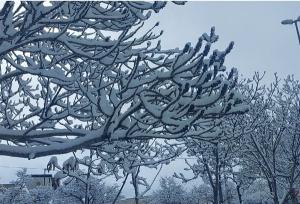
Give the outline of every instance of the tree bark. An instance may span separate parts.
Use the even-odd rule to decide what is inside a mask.
[[[218,183],[219,189],[219,204],[223,204],[224,202],[224,198],[222,188],[221,175],[219,175],[219,185]]]
[[[140,170],[140,166],[139,166],[136,171],[135,174],[132,174],[132,181],[135,193],[135,204],[139,204],[139,192],[137,178],[138,175]]]
[[[85,188],[86,186],[85,193],[85,204],[89,204],[90,203],[89,200],[90,202],[89,191],[90,186],[89,184],[89,180],[91,172],[91,165],[88,166],[87,179],[86,185]],[[92,161],[93,154],[91,150],[90,153],[90,161]]]
[[[216,180],[215,186],[216,192],[216,201],[215,199],[216,204],[219,204],[220,200],[220,196],[219,198],[220,194],[219,193],[220,189],[219,184],[220,186],[219,178],[220,180],[219,173],[219,161],[218,148],[218,144],[216,144],[215,148],[216,164],[216,172],[215,176]]]
[[[242,200],[241,189],[240,191],[241,186],[239,185],[237,185],[236,188],[238,196],[239,202],[239,204],[242,204]]]

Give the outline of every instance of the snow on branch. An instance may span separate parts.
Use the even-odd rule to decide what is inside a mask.
[[[225,58],[233,47],[233,42],[223,51],[216,50],[209,52],[218,38],[213,27],[209,34],[203,34],[194,46],[190,42],[182,49],[173,49],[163,50],[158,39],[162,34],[154,31],[159,23],[147,31],[143,31],[144,21],[149,18],[151,11],[157,12],[166,5],[162,2],[51,2],[47,5],[42,2],[6,2],[0,13],[0,59],[1,63],[0,82],[0,140],[0,155],[33,158],[49,155],[66,153],[81,149],[92,149],[104,142],[140,140],[146,140],[155,138],[172,139],[187,137],[208,138],[218,136],[217,120],[226,115],[246,112],[248,107],[242,103],[242,98],[235,87],[237,76],[236,68],[226,73]]]

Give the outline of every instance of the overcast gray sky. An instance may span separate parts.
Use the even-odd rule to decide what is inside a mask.
[[[288,74],[294,74],[299,79],[300,73],[299,67],[300,63],[300,47],[298,43],[295,27],[286,25],[286,26],[281,25],[281,20],[288,18],[297,18],[300,14],[300,2],[189,2],[184,6],[179,6],[170,4],[157,15],[153,16],[152,21],[156,20],[160,21],[160,27],[164,29],[163,44],[167,47],[182,46],[188,41],[195,43],[200,35],[204,32],[209,32],[212,25],[216,27],[216,33],[220,36],[219,41],[216,47],[223,50],[230,41],[235,41],[235,46],[227,59],[226,64],[230,67],[237,67],[241,74],[246,76],[250,75],[255,71],[266,71],[270,74],[276,72],[281,76]]]
[[[169,3],[159,14],[153,14],[148,24],[154,25],[156,21],[160,21],[160,28],[165,31],[161,39],[163,48],[183,47],[186,42],[196,43],[198,38],[204,32],[209,32],[212,25],[216,27],[216,33],[220,36],[219,41],[214,48],[223,49],[227,46],[230,41],[235,41],[235,46],[231,53],[229,54],[225,63],[228,68],[235,67],[246,77],[251,76],[256,71],[267,71],[267,80],[271,80],[273,72],[277,72],[280,77],[284,77],[289,74],[294,74],[296,79],[300,79],[300,48],[294,26],[282,26],[280,21],[289,18],[297,18],[300,14],[300,2],[189,2],[184,6],[180,6]],[[17,166],[21,166],[38,169],[29,169],[29,173],[43,173],[42,169],[46,166],[49,158],[31,160],[11,158],[0,156],[0,165],[13,167]],[[14,179],[17,168],[6,168],[0,166],[0,183],[4,183]],[[161,176],[172,175],[175,170],[182,171],[184,163],[182,160],[178,160],[172,164],[163,168]],[[129,196],[132,187],[126,186],[123,194]],[[144,177],[153,177],[153,172],[148,171],[144,173]]]

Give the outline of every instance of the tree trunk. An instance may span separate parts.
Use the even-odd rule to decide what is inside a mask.
[[[85,186],[86,187],[85,192],[85,204],[89,204],[90,203],[89,200],[90,202],[89,191],[90,186],[89,184],[89,180],[91,172],[91,165],[88,166],[87,178],[87,182]],[[93,154],[91,150],[90,153],[90,161],[92,161]]]
[[[221,175],[219,175],[219,185],[218,183],[219,189],[219,204],[223,204],[224,202],[224,198],[222,188]]]
[[[132,174],[132,181],[134,189],[135,195],[135,204],[139,204],[139,192],[137,178],[138,175],[140,170],[140,166],[139,166],[134,174]]]
[[[215,188],[213,190],[213,204],[219,204],[218,202],[219,198],[218,200],[219,193],[218,192],[218,188],[216,185]]]
[[[272,161],[273,168],[272,181],[274,193],[274,204],[279,204],[279,199],[277,189],[277,181],[275,176],[276,174],[276,148],[274,148],[272,152],[273,152],[273,163]]]
[[[273,185],[273,194],[274,194],[273,198],[274,204],[279,204],[280,202],[279,201],[277,189],[277,184],[275,179],[273,177],[273,183],[272,181]]]
[[[138,186],[136,185],[138,185],[135,178],[134,179],[135,175],[132,174],[132,180],[134,188],[135,196],[135,204],[139,204],[138,193],[139,195],[138,190]]]
[[[129,173],[127,173],[122,185],[118,192],[118,193],[115,198],[112,204],[115,204],[117,202],[120,195],[126,183],[127,179],[129,175]]]
[[[220,196],[219,198],[220,194],[219,193],[220,189],[219,184],[220,186],[219,178],[220,180],[219,173],[219,161],[218,148],[218,144],[216,144],[215,149],[216,164],[215,169],[216,167],[216,172],[215,176],[216,180],[215,187],[216,191],[215,189],[216,192],[215,199],[214,201],[217,203],[215,204],[219,204],[220,200]]]
[[[239,202],[239,204],[242,204],[242,197],[240,189],[242,187],[239,185],[237,185],[236,188],[238,196]]]
[[[229,192],[228,183],[228,178],[226,178],[225,174],[223,175],[224,179],[224,193],[225,191],[226,200],[224,200],[224,203],[231,204],[232,200],[232,196],[231,192],[232,194],[231,189]],[[230,195],[229,193],[230,191]]]

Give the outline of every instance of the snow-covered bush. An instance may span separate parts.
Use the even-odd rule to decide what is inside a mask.
[[[53,190],[51,187],[45,186],[39,186],[35,188],[27,188],[27,185],[31,178],[30,177],[27,173],[27,169],[23,169],[19,171],[18,171],[16,175],[17,175],[17,180],[12,182],[13,186],[6,189],[2,189],[0,193],[0,203],[3,204],[47,204],[51,201],[53,194]]]
[[[178,184],[173,177],[163,177],[165,178],[161,178],[160,183],[159,189],[155,190],[151,195],[148,200],[148,204],[158,204],[156,203],[165,204],[185,204],[187,200],[186,199],[187,194],[182,185]]]
[[[31,188],[27,188],[25,181],[28,177],[26,174],[26,170],[22,170],[17,173],[18,178],[14,183],[13,181],[14,186],[6,189],[5,188],[1,189],[0,194],[0,204],[47,204],[51,203],[56,204],[70,203],[74,204],[78,203],[80,204],[85,203],[86,193],[87,191],[88,193],[89,204],[104,204],[111,203],[116,197],[119,190],[118,186],[110,186],[105,184],[105,183],[94,177],[89,177],[89,185],[88,185],[80,180],[70,177],[65,179],[62,185],[55,190],[49,186],[38,186]],[[83,178],[85,177],[83,172],[78,171],[77,175]],[[118,198],[121,199],[122,195]]]
[[[204,203],[209,204],[207,203],[212,203],[213,199],[213,193],[211,187],[206,184],[202,184],[198,186],[195,186],[188,192],[186,197],[187,201],[187,203],[194,204],[200,204]]]
[[[53,188],[48,186],[38,186],[35,188],[33,188],[29,190],[29,193],[32,199],[32,203],[39,204],[47,204],[51,202],[53,198],[54,194],[55,193]]]
[[[243,203],[247,204],[260,203],[272,203],[272,199],[268,188],[266,180],[258,179],[245,191],[244,196]]]
[[[20,186],[16,186],[18,187],[15,187],[8,189],[5,191],[3,193],[0,197],[1,198],[0,203],[3,204],[22,204],[24,203],[29,204],[33,204],[33,199],[31,195],[29,193],[27,189],[21,188]]]
[[[96,178],[91,176],[89,179],[89,184],[87,188],[87,184],[75,178],[68,178],[64,181],[62,185],[55,190],[53,200],[53,204],[57,204],[70,203],[79,204],[84,203],[86,196],[86,192],[89,192],[87,197],[89,201],[86,203],[93,204],[101,204],[112,203],[117,195],[119,188],[116,186],[109,186],[104,183]],[[82,174],[82,172],[77,172],[78,175]]]

